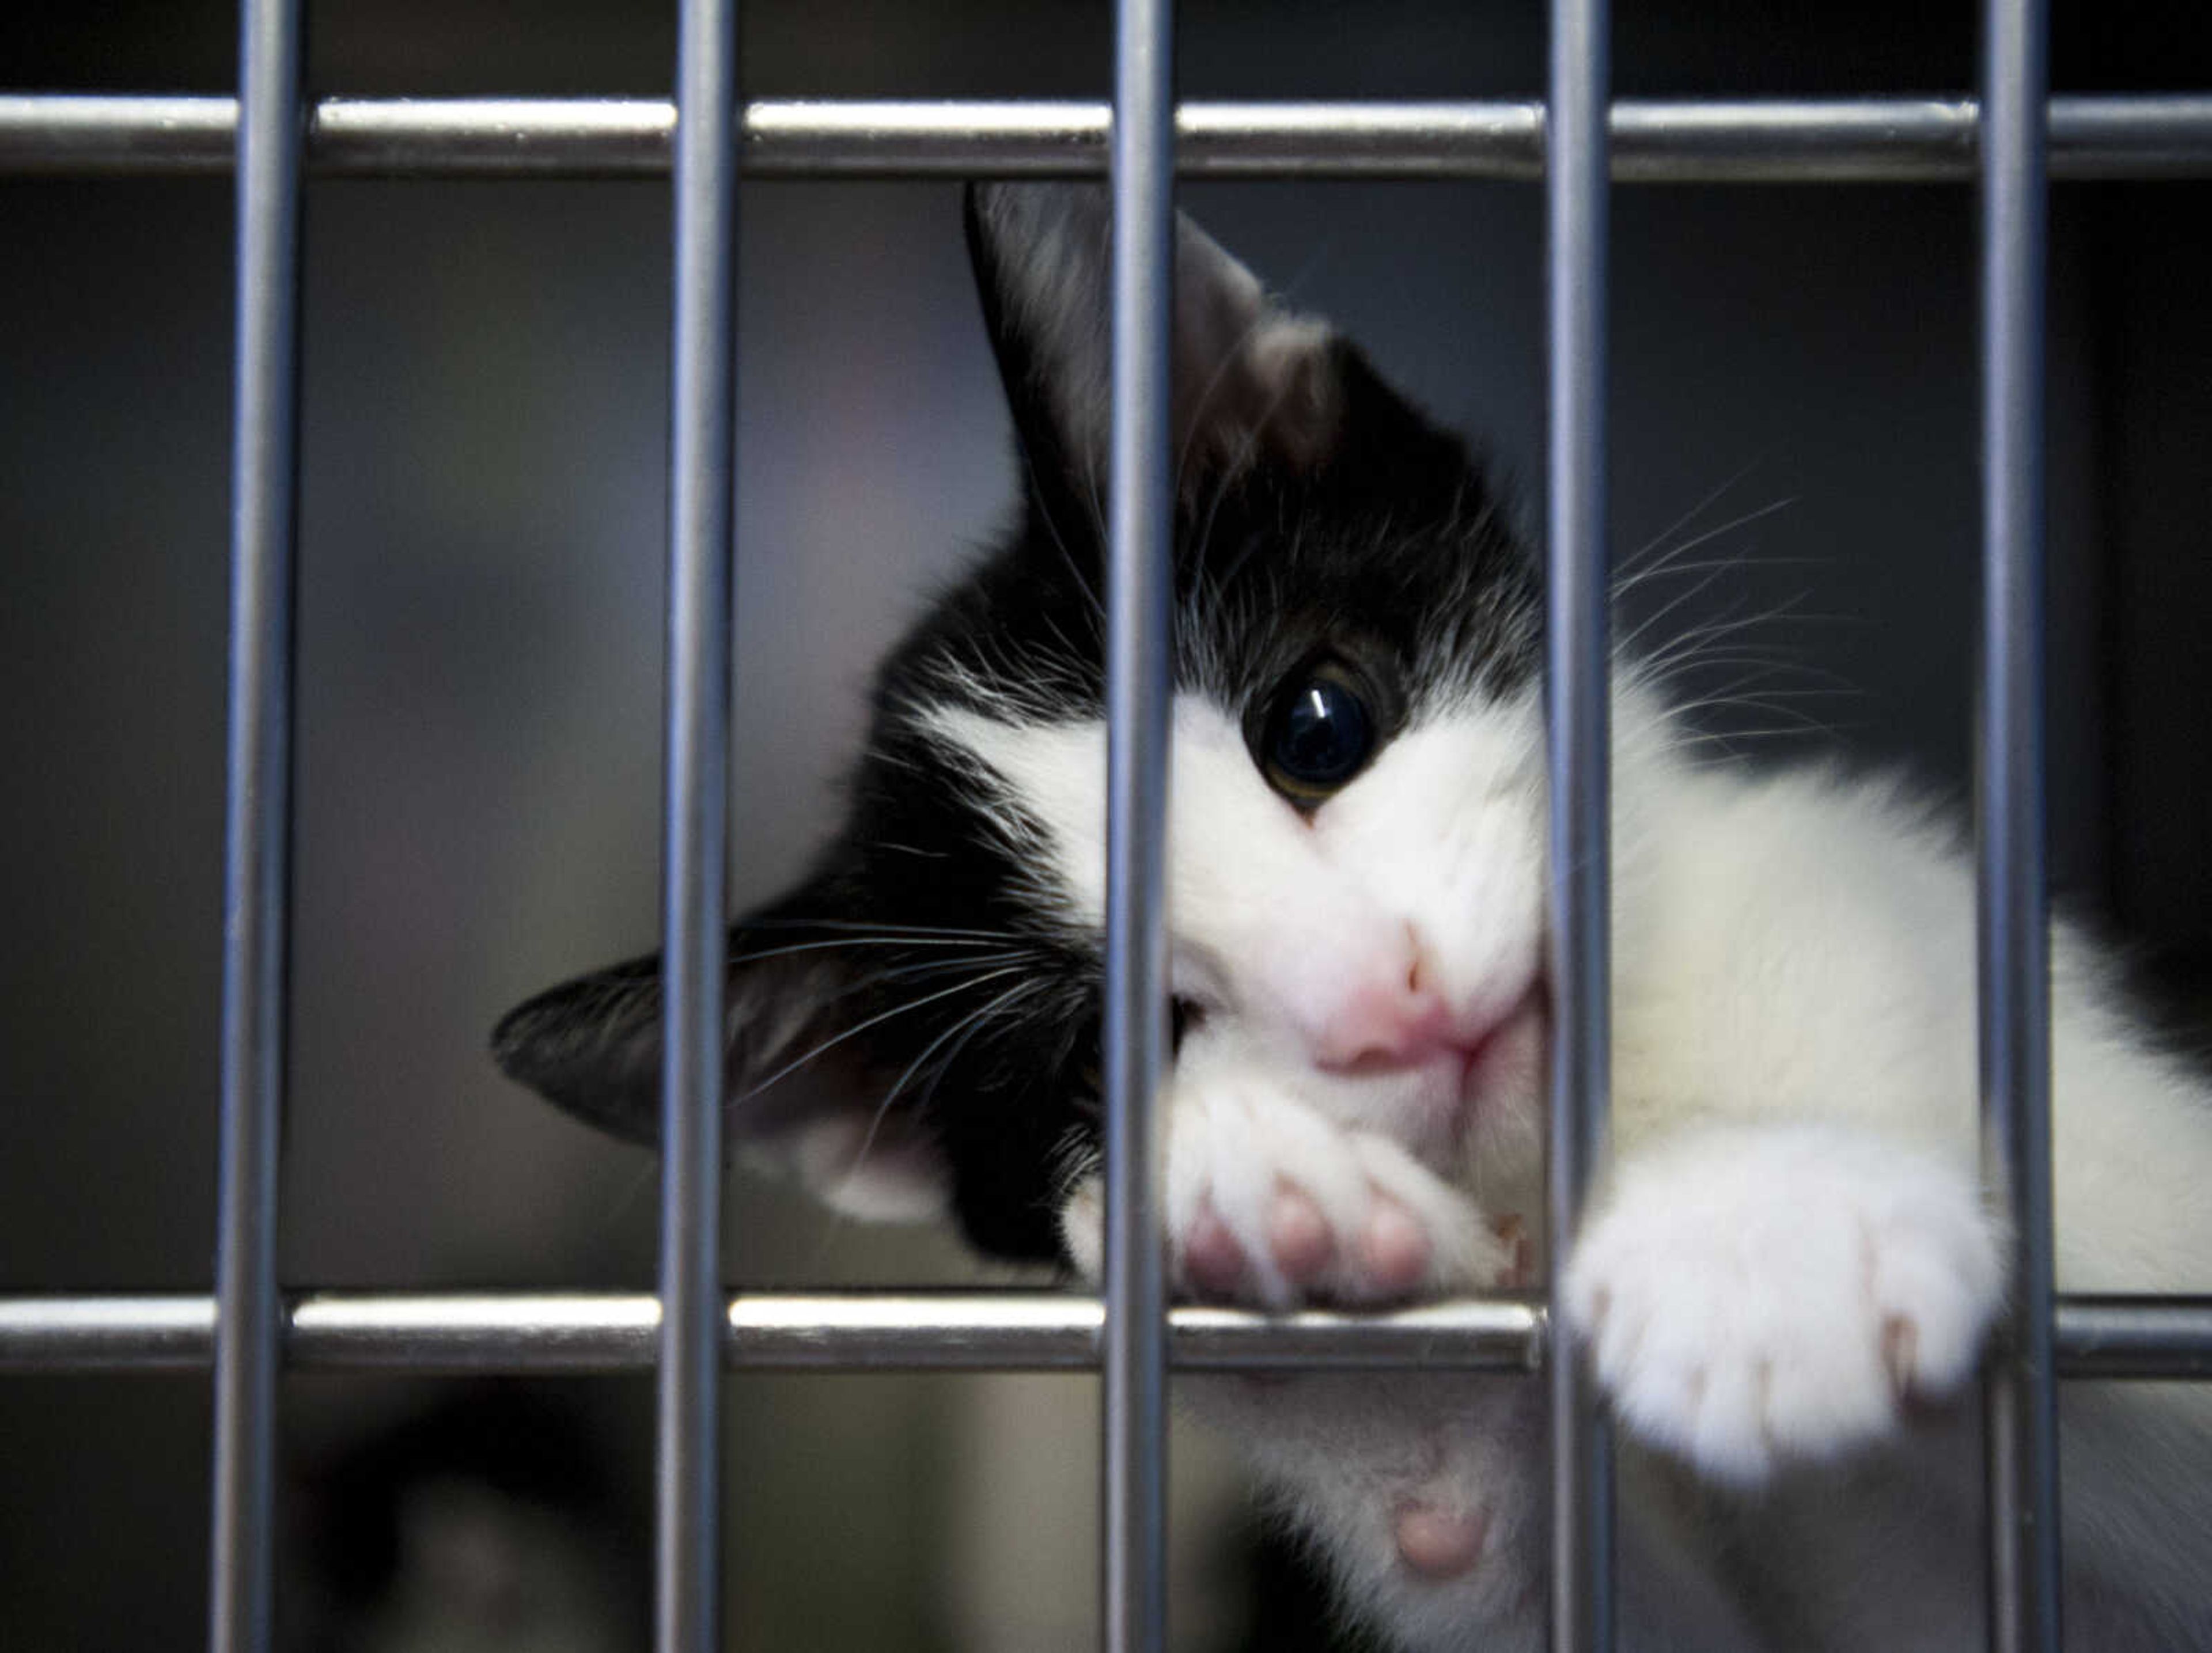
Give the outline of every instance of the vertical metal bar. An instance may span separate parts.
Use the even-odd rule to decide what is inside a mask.
[[[675,271],[664,839],[663,1160],[656,1497],[655,1644],[658,1653],[711,1653],[719,1638],[719,1387],[722,1310],[720,1249],[726,939],[725,903],[735,458],[736,15],[734,0],[682,0],[678,61],[678,115],[674,173]]]
[[[246,0],[241,10],[238,139],[231,609],[227,754],[225,927],[221,1062],[220,1212],[216,1261],[210,1648],[219,1653],[267,1648],[270,1627],[272,1495],[281,1307],[276,1272],[277,1175],[285,1067],[296,472],[300,175],[304,122],[300,94],[300,0]]]
[[[1174,160],[1171,0],[1116,0],[1115,105],[1109,159],[1112,189],[1112,423],[1109,486],[1108,916],[1103,1018],[1107,1180],[1104,1356],[1104,1645],[1113,1653],[1164,1648],[1165,1630],[1165,1320],[1157,1194],[1159,1158],[1156,1103],[1165,1063],[1167,976],[1164,850],[1168,778],[1172,517],[1170,443]]]
[[[2047,42],[2046,0],[1989,0],[1984,11],[1982,179],[1984,579],[1977,800],[1980,878],[1978,942],[1981,1081],[1985,1170],[2009,1198],[2014,1222],[2014,1310],[1996,1340],[1989,1371],[1987,1428],[1991,1646],[2003,1653],[2056,1653],[2060,1640],[2060,1576],[2053,1338],[2052,1173],[2049,1117],[2048,922],[2045,861],[2044,607],[2045,585],[2044,428]]]
[[[1551,9],[1547,166],[1549,414],[1547,678],[1551,807],[1548,845],[1554,1015],[1547,1204],[1556,1327],[1560,1266],[1575,1236],[1587,1182],[1603,1148],[1609,1104],[1609,674],[1606,413],[1609,15],[1607,0],[1553,0]],[[1583,1364],[1563,1346],[1551,1363],[1553,1506],[1552,1647],[1559,1653],[1604,1653],[1613,1638],[1611,1438]]]

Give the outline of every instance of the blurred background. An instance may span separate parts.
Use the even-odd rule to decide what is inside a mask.
[[[281,1275],[295,1285],[652,1287],[657,1168],[502,1082],[483,1053],[496,1014],[533,988],[655,943],[669,228],[665,184],[313,181],[307,191],[291,1073]],[[230,291],[229,181],[0,179],[0,1291],[208,1290],[214,1230]],[[1761,617],[1743,641],[1783,652],[1782,697],[1705,714],[1753,757],[1837,748],[1965,802],[1977,521],[1972,191],[1941,186],[1626,188],[1614,197],[1614,525],[1623,560],[1670,531],[1712,580],[1656,579],[1624,600],[1624,625]],[[744,190],[734,901],[776,892],[825,828],[872,659],[1008,510],[1010,437],[968,278],[952,185],[782,182]],[[2118,937],[2185,1030],[2212,951],[2212,750],[2202,617],[2212,612],[2212,321],[2203,301],[2212,186],[2058,185],[2051,249],[2053,862],[2075,907]],[[729,1639],[747,1648],[1034,1650],[1092,1644],[1096,1392],[1088,1379],[733,1378],[726,1399]],[[302,1376],[283,1385],[288,1646],[619,1648],[642,1644],[651,1394],[643,1380],[454,1385]],[[1187,186],[1182,201],[1297,306],[1337,319],[1419,398],[1486,442],[1534,529],[1541,465],[1540,195],[1527,184]],[[33,1650],[194,1642],[204,1614],[209,1408],[204,1377],[0,1380],[0,1645]],[[753,95],[1106,95],[1111,19],[1101,0],[763,0],[744,8],[744,82]],[[1180,25],[1181,89],[1191,97],[1538,96],[1544,84],[1541,7],[1444,0],[1192,0]],[[674,7],[623,0],[365,0],[314,13],[307,84],[325,94],[666,94]],[[1651,0],[1616,21],[1621,94],[1955,91],[1974,82],[1972,7]],[[19,1],[0,10],[0,89],[224,92],[234,83],[234,11],[207,0]],[[1190,1650],[1322,1644],[1207,1442],[1179,1437],[1176,1633]],[[868,1231],[742,1175],[728,1187],[726,1277],[738,1287],[989,1279],[938,1235]],[[2053,81],[2060,90],[2212,88],[2212,32],[2197,9],[2059,4]]]

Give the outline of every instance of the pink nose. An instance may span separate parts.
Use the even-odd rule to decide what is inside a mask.
[[[1319,1067],[1339,1071],[1358,1071],[1410,1066],[1427,1060],[1449,1042],[1450,1018],[1443,1000],[1412,978],[1394,974],[1370,976],[1351,990],[1327,1017],[1315,1039],[1314,1057]]]

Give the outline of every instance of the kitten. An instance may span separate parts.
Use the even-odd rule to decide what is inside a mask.
[[[1166,1243],[1181,1296],[1266,1305],[1376,1304],[1537,1278],[1546,1035],[1540,575],[1463,446],[1399,396],[1342,337],[1271,302],[1252,274],[1185,219],[1177,224],[1174,411],[1179,446],[1170,888],[1176,1057],[1164,1096]],[[1978,1430],[1955,1410],[1905,1428],[1966,1384],[2006,1291],[2003,1244],[1977,1174],[1972,888],[1951,833],[1893,787],[1813,771],[1762,776],[1686,765],[1661,698],[1630,665],[1615,684],[1614,1161],[1567,1268],[1567,1309],[1624,1429],[1625,1645],[1950,1650],[1980,1644],[1983,1594]],[[1095,188],[1012,185],[970,191],[968,240],[1027,472],[1023,508],[994,554],[939,599],[882,666],[844,823],[799,888],[732,928],[728,1029],[730,1130],[851,1212],[900,1218],[946,1208],[984,1252],[1099,1268],[1097,1018],[1104,854],[1101,507],[1108,425],[1107,198]],[[1407,1650],[1540,1646],[1546,1528],[1541,1387],[1509,1377],[1414,1374],[1180,1385],[1243,1442],[1269,1491],[1325,1560],[1351,1612]],[[2068,1291],[2201,1291],[2212,1272],[2212,1124],[2203,1085],[2128,1022],[2093,951],[2063,927],[2053,939],[2059,1279]],[[2211,1648],[2212,1403],[2180,1386],[2069,1387],[2063,1399],[2069,1621],[2077,1649]],[[657,1128],[659,1002],[650,957],[556,988],[509,1014],[495,1037],[505,1071],[586,1119],[641,1139]]]

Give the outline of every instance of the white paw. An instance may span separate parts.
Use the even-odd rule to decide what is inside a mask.
[[[1920,1152],[1839,1128],[1789,1125],[1708,1133],[1626,1164],[1571,1257],[1566,1281],[1566,1313],[1619,1416],[1638,1435],[1680,1454],[1716,1479],[1753,1484],[1786,1460],[1826,1458],[1887,1433],[1907,1398],[1941,1395],[1969,1376],[2005,1287],[1999,1230],[1966,1175]]]
[[[1184,1296],[1289,1308],[1307,1301],[1361,1305],[1496,1285],[1513,1273],[1517,1249],[1509,1226],[1504,1238],[1486,1224],[1472,1201],[1385,1136],[1342,1127],[1259,1081],[1230,1082],[1218,1077],[1205,1085],[1171,1085],[1167,1098],[1165,1213],[1170,1283]],[[1102,1255],[1103,1201],[1098,1177],[1091,1174],[1076,1182],[1062,1210],[1061,1225],[1072,1256],[1085,1274],[1097,1278]]]

